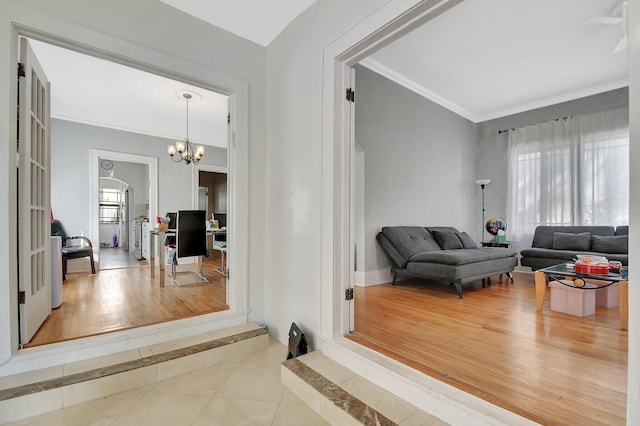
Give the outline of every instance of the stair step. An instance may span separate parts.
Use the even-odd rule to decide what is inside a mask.
[[[315,351],[283,362],[281,369],[281,380],[283,385],[331,424],[351,425],[400,425],[404,426],[415,425],[447,425],[447,423],[409,403],[358,375],[319,352]]]
[[[253,324],[248,324],[223,330],[218,330],[187,338],[112,355],[21,374],[0,378],[0,424],[42,414],[162,381],[200,369],[238,358],[267,348],[269,344],[268,331]]]

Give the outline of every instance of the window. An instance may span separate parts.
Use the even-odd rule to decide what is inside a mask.
[[[113,188],[101,188],[99,194],[99,221],[101,224],[108,223],[119,223],[120,221],[121,206],[120,199],[120,190]]]
[[[510,225],[510,238],[516,242],[531,239],[537,225],[627,225],[629,220],[629,158],[628,107],[614,110],[571,117],[516,129],[509,132],[509,172],[508,221]]]

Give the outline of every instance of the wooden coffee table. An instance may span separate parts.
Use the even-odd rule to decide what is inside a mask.
[[[606,287],[618,283],[619,299],[619,310],[621,329],[627,330],[628,326],[628,267],[622,267],[619,273],[599,274],[589,274],[579,273],[567,266],[574,264],[564,263],[537,270],[535,273],[535,282],[537,311],[542,311],[543,303],[547,285],[549,281],[569,279],[569,282],[562,281],[562,284],[586,291],[591,291]],[[585,284],[583,287],[574,286],[573,281],[577,278],[584,280]],[[595,285],[589,282],[594,280],[604,284]]]

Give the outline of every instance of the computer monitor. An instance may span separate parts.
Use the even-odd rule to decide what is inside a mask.
[[[168,227],[169,230],[174,231],[176,230],[177,222],[177,213],[173,212],[171,212],[166,214],[166,218],[167,216],[170,220]]]
[[[214,220],[217,220],[218,222],[218,227],[221,228],[226,227],[227,225],[227,214],[225,213],[214,213],[213,216],[214,216]]]
[[[223,226],[226,230],[227,222],[227,214],[225,213],[214,213],[213,215],[215,220],[219,221],[218,222],[218,226],[219,228],[223,228]],[[226,242],[227,240],[226,235],[224,234],[219,234],[214,236],[214,240],[217,241],[221,241]]]

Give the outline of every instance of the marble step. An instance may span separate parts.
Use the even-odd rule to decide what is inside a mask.
[[[405,426],[438,425],[448,425],[444,421],[420,409],[360,376],[319,352],[315,351],[283,362],[281,368],[281,383],[329,423],[338,425],[400,425]]]
[[[0,424],[11,422],[113,395],[125,391],[157,383],[171,378],[238,358],[266,349],[269,345],[268,331],[254,324],[243,325],[215,331],[121,353],[0,378]]]

